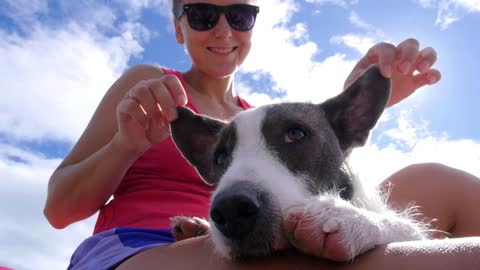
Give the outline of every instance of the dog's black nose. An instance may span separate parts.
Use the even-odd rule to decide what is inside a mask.
[[[216,227],[224,236],[233,240],[240,240],[246,237],[248,233],[252,232],[256,223],[260,210],[261,202],[259,193],[251,189],[238,187],[236,188],[230,188],[216,195],[211,205],[210,216]]]

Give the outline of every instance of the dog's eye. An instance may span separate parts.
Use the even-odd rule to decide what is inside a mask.
[[[285,133],[284,138],[284,142],[287,143],[291,143],[295,141],[298,141],[304,138],[305,136],[305,131],[299,128],[291,128]]]
[[[225,164],[228,158],[228,156],[226,152],[224,151],[219,151],[216,153],[215,160],[216,165],[221,166]]]

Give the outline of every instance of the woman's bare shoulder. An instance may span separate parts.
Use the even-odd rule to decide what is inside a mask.
[[[134,84],[134,83],[142,80],[146,80],[150,79],[159,78],[164,75],[164,71],[162,67],[149,64],[138,64],[133,66],[126,70],[124,74],[120,77],[119,81],[128,81],[132,83],[126,83],[129,84]]]

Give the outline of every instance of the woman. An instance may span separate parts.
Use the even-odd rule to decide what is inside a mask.
[[[76,145],[55,171],[50,179],[45,215],[54,227],[63,228],[74,222],[87,218],[100,210],[93,236],[85,241],[72,256],[70,269],[147,269],[151,268],[180,269],[204,268],[209,269],[290,269],[292,265],[301,265],[315,269],[329,262],[293,253],[277,258],[268,258],[249,264],[231,264],[214,255],[205,238],[195,238],[168,245],[173,241],[168,218],[180,214],[191,216],[208,216],[208,201],[211,188],[203,183],[196,173],[181,157],[169,137],[169,122],[177,118],[175,107],[184,105],[199,113],[226,120],[250,106],[233,92],[233,75],[250,52],[252,31],[258,11],[255,0],[207,0],[200,2],[192,0],[173,0],[173,6],[176,40],[186,47],[192,62],[191,68],[184,73],[147,65],[133,66],[111,86]],[[346,81],[347,86],[371,64],[379,64],[384,75],[392,78],[393,93],[389,105],[398,102],[425,84],[432,84],[440,80],[440,73],[431,67],[436,61],[435,51],[430,48],[420,50],[417,40],[409,39],[396,46],[385,43],[376,44],[356,66]],[[445,187],[453,181],[470,183],[470,190],[479,189],[470,176],[446,167],[429,164],[407,168],[391,177],[393,185],[392,200],[399,207],[412,200],[418,201],[426,218],[438,218],[437,229],[453,232],[449,226],[457,222],[457,211],[443,209],[436,199],[422,201],[417,195],[423,193],[432,182],[444,177]],[[361,262],[372,262],[367,257],[390,252],[390,247],[381,247],[348,267],[361,267]],[[447,196],[446,203],[454,199],[442,185],[437,194]],[[480,235],[479,229],[471,229],[466,235]],[[452,246],[464,247],[471,239]],[[409,182],[414,180],[419,186],[412,186]],[[422,258],[422,251],[413,252]],[[412,75],[415,70],[419,71],[419,75]],[[105,204],[113,194],[113,200]]]

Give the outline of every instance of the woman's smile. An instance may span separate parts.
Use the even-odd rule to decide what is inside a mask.
[[[232,47],[207,47],[208,50],[216,54],[221,55],[227,55],[235,51],[238,47],[239,46],[234,46]]]

